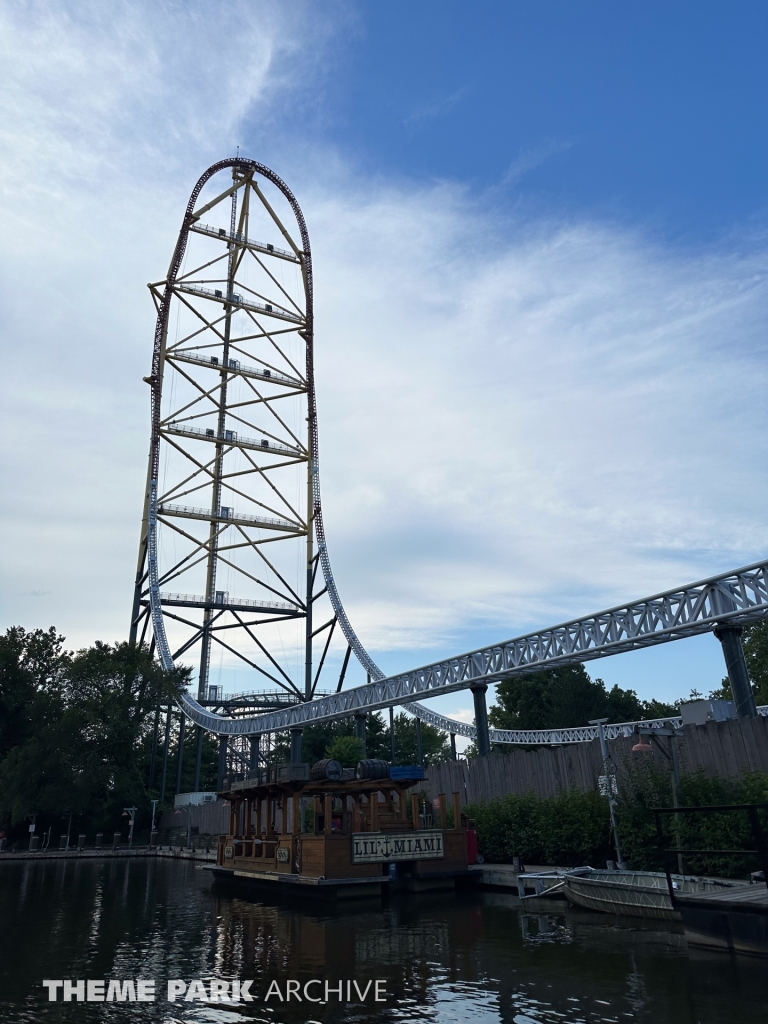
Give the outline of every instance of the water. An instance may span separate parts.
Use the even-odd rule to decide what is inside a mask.
[[[241,1022],[416,1022],[492,1024],[744,1024],[765,1021],[768,986],[766,962],[687,951],[681,931],[661,923],[620,923],[604,915],[572,912],[539,915],[519,912],[509,896],[483,893],[397,899],[389,904],[330,908],[308,903],[274,906],[219,882],[190,862],[114,859],[0,863],[0,1021],[161,1021],[170,1024],[237,1024]],[[156,979],[158,1000],[153,1003],[78,1003],[48,1002],[42,979]],[[263,999],[275,980],[284,996],[289,978],[302,985],[314,978],[324,981],[355,980],[362,991],[369,980],[384,979],[385,1003],[365,1002],[291,1003]],[[254,1002],[238,1004],[166,1001],[167,979],[234,979],[253,979]]]

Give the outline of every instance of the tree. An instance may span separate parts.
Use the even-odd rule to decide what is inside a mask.
[[[340,761],[343,768],[351,768],[356,766],[363,756],[363,745],[360,739],[351,735],[341,735],[334,738],[325,751],[326,757]]]
[[[81,773],[81,784],[88,789],[90,806],[111,818],[125,804],[146,803],[145,781],[138,755],[141,742],[151,729],[156,705],[176,702],[188,682],[190,670],[178,668],[166,671],[150,655],[147,647],[124,643],[110,645],[98,642],[93,647],[77,652],[65,676],[66,715],[72,718],[81,737],[78,765]]]
[[[758,706],[768,704],[768,620],[763,620],[744,627],[742,643],[749,676],[752,686],[755,701]],[[728,700],[734,700],[729,677],[722,678],[721,686],[709,692],[709,698]],[[693,690],[690,699],[695,699]],[[704,696],[696,693],[696,697]]]
[[[416,718],[402,712],[395,716],[394,722],[395,728],[395,764],[412,765],[417,763],[418,751],[417,752]],[[425,766],[439,763],[451,759],[451,750],[447,736],[439,730],[422,722],[422,747]]]
[[[768,705],[768,619],[746,626],[742,640],[749,676],[753,684],[755,700],[758,705]]]
[[[354,737],[354,723],[352,717],[332,722],[304,727],[302,739],[302,761],[312,764],[329,755],[327,751],[339,737]],[[417,759],[416,720],[410,715],[400,713],[395,718],[395,764],[415,764]],[[390,733],[382,713],[368,713],[366,724],[366,757],[391,761]],[[440,731],[423,723],[422,728],[422,743],[426,765],[450,759],[450,748],[447,737]],[[280,736],[273,750],[273,759],[276,763],[287,762],[290,758],[290,741],[287,733]]]
[[[656,701],[645,702],[639,699],[635,691],[622,689],[615,684],[609,691],[602,679],[592,680],[582,664],[538,671],[509,679],[498,684],[496,698],[497,704],[489,710],[489,721],[495,727],[503,729],[546,729],[585,726],[591,719],[606,718],[611,722],[632,721],[678,714],[676,707]]]
[[[56,819],[65,814],[81,816],[81,824],[108,826],[118,820],[124,805],[148,806],[142,753],[151,733],[156,705],[176,700],[189,679],[186,668],[165,672],[146,646],[98,643],[73,655],[63,652],[63,639],[53,630],[28,632],[13,626],[0,640],[0,709],[2,720],[0,739],[0,816],[14,823],[36,814]]]
[[[45,722],[56,718],[62,711],[61,696],[62,675],[71,657],[63,651],[64,638],[52,627],[48,631],[39,629],[28,633],[21,627],[10,627],[0,639],[0,761],[11,749],[20,745],[37,733]]]

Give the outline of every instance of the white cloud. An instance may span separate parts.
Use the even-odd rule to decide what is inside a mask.
[[[0,206],[5,242],[0,260],[4,300],[0,320],[5,389],[3,408],[4,620],[32,626],[53,622],[77,644],[125,635],[146,468],[148,393],[140,378],[148,371],[154,317],[145,282],[163,277],[191,186],[210,161],[234,153],[246,114],[268,124],[285,98],[300,96],[315,72],[334,25],[334,3],[319,17],[310,3],[283,4],[241,0],[215,5],[205,2],[118,2],[107,5],[90,2],[54,5],[21,2],[0,4],[0,140],[5,156],[0,168]]]
[[[75,644],[125,635],[148,449],[148,397],[141,379],[149,364],[153,317],[144,282],[164,274],[190,187],[209,161],[229,153],[257,118],[270,124],[280,168],[305,208],[313,241],[317,282],[317,370],[324,502],[330,549],[340,588],[356,629],[386,665],[429,648],[449,653],[480,638],[497,639],[737,565],[764,554],[766,383],[761,334],[766,302],[765,249],[749,240],[695,253],[668,249],[620,225],[583,221],[523,222],[454,185],[373,182],[345,174],[343,158],[281,135],[277,111],[312,80],[334,19],[313,17],[313,6],[236,3],[211,4],[1,5],[2,141],[6,152],[0,200],[8,244],[2,257],[4,300],[0,323],[7,390],[4,402],[4,621],[60,626]]]
[[[765,458],[765,371],[759,335],[767,297],[764,250],[682,253],[665,249],[624,228],[596,223],[515,223],[474,202],[458,189],[442,186],[319,198],[311,211],[318,273],[318,371],[327,529],[343,592],[355,596],[359,629],[380,648],[434,646],[450,650],[454,637],[492,625],[502,636],[678,584],[762,556],[766,484],[755,468]]]

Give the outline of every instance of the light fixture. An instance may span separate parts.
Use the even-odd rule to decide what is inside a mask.
[[[653,748],[648,740],[641,736],[636,744],[632,748],[632,753],[653,753]]]

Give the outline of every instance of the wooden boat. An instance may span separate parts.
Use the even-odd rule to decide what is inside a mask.
[[[440,795],[428,812],[419,794],[408,794],[421,770],[393,769],[391,778],[387,762],[379,762],[381,778],[355,778],[350,770],[336,770],[337,778],[316,777],[324,771],[324,761],[311,770],[309,765],[278,765],[248,773],[246,778],[229,781],[221,795],[231,803],[228,834],[219,838],[216,866],[211,869],[217,877],[270,885],[282,892],[309,892],[337,897],[377,896],[396,889],[419,891],[453,888],[458,878],[468,878],[466,819],[462,820],[459,792],[452,794],[454,827],[447,828],[446,795]]]
[[[613,871],[589,869],[579,869],[574,872],[565,872],[563,876],[563,891],[567,899],[574,905],[608,913],[671,920],[681,920],[680,912],[673,907],[668,888],[666,873],[634,871]],[[717,893],[737,887],[742,883],[718,879],[676,874],[671,876],[675,893],[697,895]]]
[[[682,919],[687,941],[691,945],[723,951],[768,957],[768,888],[762,883],[744,883],[738,886],[715,892],[697,894],[675,893],[674,904]]]

